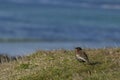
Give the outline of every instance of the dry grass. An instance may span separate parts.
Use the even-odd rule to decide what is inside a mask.
[[[108,48],[104,49],[85,49],[85,50],[89,57],[92,62],[97,63],[94,65],[90,65],[79,63],[75,58],[74,51],[70,50],[60,50],[42,51],[42,50],[32,54],[33,55],[25,56],[25,57],[21,59],[16,61],[12,61],[8,63],[4,63],[0,64],[0,80],[120,80],[120,48]]]

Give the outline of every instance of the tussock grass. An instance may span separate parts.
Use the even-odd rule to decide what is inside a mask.
[[[55,50],[47,51],[41,50],[34,53],[21,59],[16,61],[12,61],[8,63],[6,63],[0,64],[0,80],[120,80],[120,48],[107,48],[103,49],[85,49],[85,50],[89,57],[91,62],[95,63],[94,65],[90,65],[79,63],[75,58],[75,56],[74,51],[70,50]]]

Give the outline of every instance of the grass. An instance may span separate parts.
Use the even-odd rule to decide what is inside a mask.
[[[7,62],[0,64],[0,80],[120,80],[120,48],[107,48],[105,49],[85,49],[85,50],[89,57],[91,61],[99,64],[91,65],[83,64],[78,62],[75,58],[75,56],[74,51],[70,50],[55,50],[47,51],[41,50],[34,53],[28,56],[26,56],[21,59],[19,59],[16,61]]]

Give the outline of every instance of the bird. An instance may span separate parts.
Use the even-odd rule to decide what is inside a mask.
[[[84,52],[81,47],[76,47],[75,49],[75,53],[76,59],[80,62],[86,63],[90,64],[90,62],[86,53],[85,54],[85,50]]]

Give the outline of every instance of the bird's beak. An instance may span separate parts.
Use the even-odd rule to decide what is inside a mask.
[[[73,50],[76,52],[77,52],[77,49]]]

